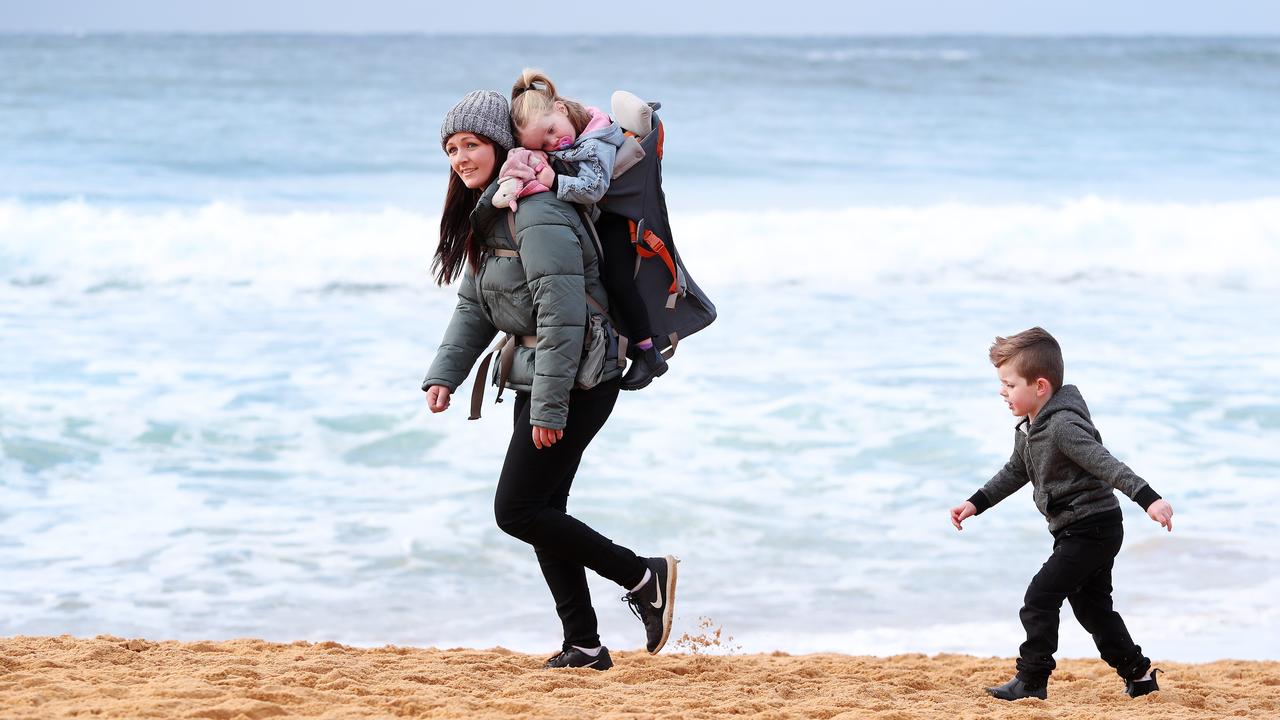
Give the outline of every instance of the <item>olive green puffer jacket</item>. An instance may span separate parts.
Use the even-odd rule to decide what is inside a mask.
[[[497,188],[496,182],[485,191],[470,218],[474,232],[486,250],[477,273],[466,267],[458,293],[458,302],[439,349],[422,385],[424,390],[436,384],[455,391],[498,332],[537,337],[536,347],[517,346],[506,386],[531,393],[530,423],[543,428],[564,429],[568,417],[570,392],[575,383],[589,311],[586,294],[607,310],[607,296],[600,280],[596,248],[574,206],[557,199],[553,193],[539,193],[521,199],[514,219],[518,243],[510,237],[505,216],[508,210],[494,208],[490,201]],[[615,379],[622,371],[611,362],[602,380]],[[519,250],[519,257],[494,256],[492,249]]]

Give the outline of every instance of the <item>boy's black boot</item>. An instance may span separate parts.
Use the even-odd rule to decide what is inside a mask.
[[[633,360],[621,380],[620,386],[622,390],[638,390],[648,386],[655,378],[664,374],[668,368],[667,362],[655,345],[639,352]]]
[[[563,650],[544,664],[545,669],[563,668],[588,668],[601,671],[611,668],[613,664],[607,648],[602,646],[597,656],[592,656],[572,646],[568,646]]]
[[[1027,698],[1037,698],[1043,700],[1047,699],[1047,685],[1031,686],[1016,676],[1005,684],[997,687],[989,687],[985,689],[988,694],[998,699],[1012,701]]]
[[[1146,681],[1138,680],[1126,682],[1125,693],[1132,698],[1134,698],[1160,690],[1157,680],[1157,674],[1164,671],[1156,668],[1150,670],[1151,679]]]

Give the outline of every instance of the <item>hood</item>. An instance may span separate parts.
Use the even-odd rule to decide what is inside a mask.
[[[603,141],[620,148],[625,141],[625,136],[620,125],[600,109],[593,107],[586,108],[591,116],[591,120],[576,142],[580,142],[585,139],[594,139]]]
[[[1076,386],[1068,384],[1062,386],[1043,407],[1032,424],[1033,428],[1046,425],[1053,414],[1063,411],[1070,411],[1082,417],[1092,425],[1092,420],[1086,403],[1082,395]]]

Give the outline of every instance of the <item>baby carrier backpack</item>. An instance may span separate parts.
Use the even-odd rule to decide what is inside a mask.
[[[609,189],[599,204],[600,208],[627,218],[637,256],[634,274],[635,284],[644,302],[655,337],[654,342],[665,357],[670,358],[681,340],[709,325],[716,317],[716,307],[687,272],[673,240],[662,184],[661,162],[663,157],[664,127],[656,112],[661,103],[646,103],[631,93],[620,91],[613,94],[610,110],[629,138],[619,151]],[[588,224],[594,238],[594,225]],[[625,356],[625,341],[620,355]]]
[[[646,103],[628,92],[613,93],[612,114],[629,136],[618,152],[610,188],[599,203],[600,208],[627,218],[637,255],[633,280],[645,305],[657,349],[669,360],[681,340],[709,325],[716,317],[715,306],[687,272],[672,238],[661,178],[664,126],[655,113],[661,103]],[[486,378],[499,387],[495,402],[501,402],[519,338],[506,333],[483,359],[473,384],[470,419],[479,419]],[[588,295],[587,301],[594,311],[608,318],[616,334],[616,343],[605,329],[595,329],[606,338],[586,345],[597,355],[580,367],[577,387],[592,387],[581,380],[584,369],[598,373],[603,362],[617,362],[619,367],[625,366],[629,341],[626,330]],[[579,211],[600,256],[604,252],[589,215]],[[512,211],[505,214],[509,236],[518,247],[519,241]],[[505,257],[520,257],[517,250],[495,250],[495,254]],[[490,364],[496,358],[490,376]]]

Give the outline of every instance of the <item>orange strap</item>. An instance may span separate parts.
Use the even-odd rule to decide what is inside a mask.
[[[646,229],[644,232],[643,243],[636,239],[635,235],[637,227],[635,221],[629,221],[634,245],[638,256],[642,258],[648,258],[659,257],[667,267],[673,279],[669,289],[669,294],[679,293],[679,282],[675,262],[665,244],[655,233]]]

